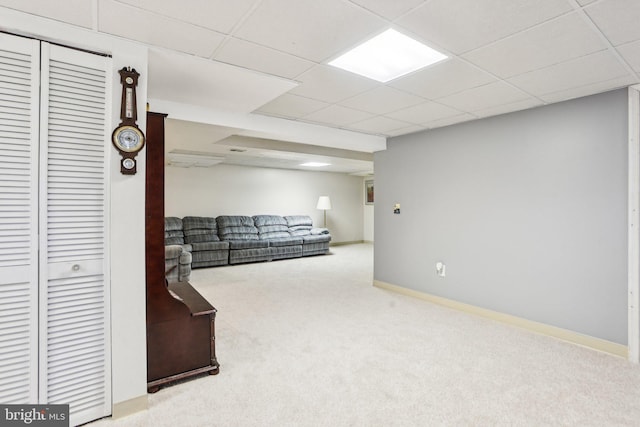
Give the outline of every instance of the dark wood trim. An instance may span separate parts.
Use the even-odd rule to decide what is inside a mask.
[[[147,370],[148,392],[155,392],[163,385],[177,380],[205,373],[216,374],[220,371],[215,352],[215,323],[216,309],[187,282],[168,285],[166,281],[164,251],[164,130],[165,114],[147,113],[145,224],[146,239],[146,291],[147,349]]]

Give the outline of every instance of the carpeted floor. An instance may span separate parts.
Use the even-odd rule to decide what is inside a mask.
[[[441,426],[640,426],[640,368],[622,359],[373,287],[372,244],[332,247],[330,255],[239,266],[194,270],[191,282],[217,309],[217,351],[221,369],[219,376],[205,376],[165,388],[149,397],[150,410],[115,421],[107,419],[92,423],[91,427],[122,426]]]

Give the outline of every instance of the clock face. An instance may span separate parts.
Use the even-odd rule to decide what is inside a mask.
[[[122,161],[122,165],[124,168],[129,170],[134,168],[135,164],[135,160],[128,158],[127,158]]]
[[[126,152],[136,152],[140,150],[144,144],[144,138],[140,130],[133,126],[121,126],[114,131],[113,140],[114,145],[120,150]]]

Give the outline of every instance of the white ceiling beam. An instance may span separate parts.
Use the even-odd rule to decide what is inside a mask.
[[[386,149],[386,138],[382,136],[365,134],[357,132],[290,120],[254,114],[237,113],[198,106],[151,98],[149,102],[151,111],[168,114],[170,118],[234,128],[238,128],[238,135],[294,142],[370,153]]]

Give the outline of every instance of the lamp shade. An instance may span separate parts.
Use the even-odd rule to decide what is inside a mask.
[[[327,196],[320,196],[317,203],[317,207],[315,208],[322,210],[328,210],[332,209],[330,198]]]

